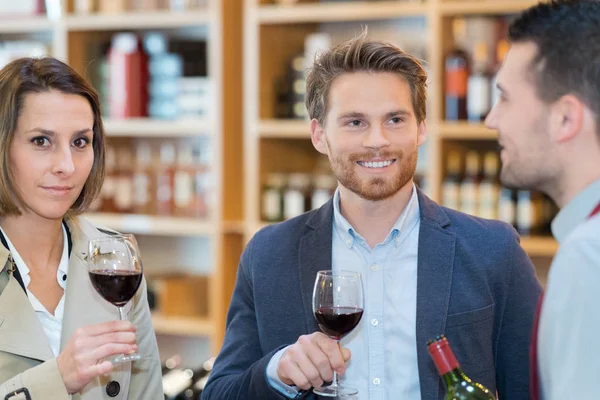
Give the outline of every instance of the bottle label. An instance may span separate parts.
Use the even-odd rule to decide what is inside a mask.
[[[281,196],[279,191],[274,189],[264,190],[263,197],[263,203],[262,205],[264,217],[269,221],[279,220],[281,216]]]
[[[329,201],[331,194],[328,190],[318,189],[320,190],[315,190],[315,191],[312,196],[311,203],[311,207],[313,210],[316,209],[320,207]]]
[[[534,217],[533,206],[532,202],[528,199],[519,199],[517,206],[517,225],[520,230],[528,230],[534,227]]]
[[[133,203],[133,185],[132,180],[128,175],[123,177],[119,177],[116,184],[115,195],[114,201],[116,206],[118,210],[129,210]]]
[[[510,197],[502,196],[499,201],[498,218],[499,220],[514,226],[515,220],[515,205],[513,201]]]
[[[182,208],[187,207],[190,203],[192,199],[192,194],[194,187],[193,179],[190,173],[182,171],[178,171],[175,175],[175,190],[174,197],[175,203],[178,208]]]
[[[473,215],[477,215],[478,207],[478,201],[477,197],[478,185],[474,183],[463,183],[461,186],[461,191],[460,195],[461,201],[461,211],[468,214]]]
[[[459,210],[460,198],[460,188],[458,184],[454,182],[443,183],[442,192],[442,205],[455,210]]]
[[[498,203],[498,188],[496,184],[490,183],[481,183],[479,189],[479,216],[483,218],[490,219],[497,219]]]
[[[468,81],[468,91],[467,106],[469,118],[480,118],[485,116],[490,111],[491,91],[491,87],[490,82],[486,76],[471,76]]]
[[[468,72],[466,68],[462,67],[458,67],[456,68],[448,69],[446,72],[446,95],[458,97],[466,97],[467,93],[468,85]]]
[[[294,190],[290,190],[285,193],[284,199],[284,218],[287,219],[295,217],[305,212],[305,199],[303,194],[299,191]]]
[[[134,199],[134,204],[137,206],[144,206],[149,203],[149,198],[148,189],[149,181],[148,176],[144,173],[137,173],[134,177],[134,181],[133,183],[135,196]]]

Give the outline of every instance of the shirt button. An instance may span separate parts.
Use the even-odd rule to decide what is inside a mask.
[[[378,378],[374,378],[373,380],[373,384],[375,385],[379,385],[380,383],[380,379]]]
[[[371,267],[372,271],[376,271],[374,272],[378,271],[379,267],[377,264],[373,264]]]
[[[401,239],[399,238],[396,239],[396,244],[399,245],[400,245],[401,241]]]
[[[67,276],[65,273],[62,278],[63,281],[66,281],[67,280]]]
[[[378,326],[379,321],[375,318],[374,317],[371,321],[371,325],[375,327]]]
[[[351,246],[352,242],[351,238],[350,240],[349,238],[346,242],[347,246]]]

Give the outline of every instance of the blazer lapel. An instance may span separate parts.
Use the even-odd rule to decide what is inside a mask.
[[[416,332],[418,360],[421,394],[422,399],[440,399],[440,379],[436,369],[429,356],[426,344],[428,340],[432,339],[444,332],[449,304],[453,269],[455,246],[455,234],[443,228],[451,223],[447,216],[439,206],[429,199],[419,191],[419,200],[421,216],[419,239],[418,260]]]
[[[11,276],[5,286],[0,296],[0,352],[5,352],[42,361],[55,358],[42,326],[26,295],[16,279]],[[6,274],[6,272],[1,272],[1,274]]]
[[[311,216],[307,222],[309,232],[303,236],[300,240],[298,257],[300,284],[302,295],[304,310],[306,317],[306,332],[310,333],[319,329],[313,316],[312,303],[312,298],[314,285],[317,273],[322,270],[330,270],[332,267],[332,229],[333,207],[333,200],[331,199],[327,203]]]

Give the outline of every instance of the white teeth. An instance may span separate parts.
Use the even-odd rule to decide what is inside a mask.
[[[367,162],[360,162],[361,165],[366,167],[369,168],[381,168],[386,167],[392,164],[393,160],[389,160],[389,161]]]

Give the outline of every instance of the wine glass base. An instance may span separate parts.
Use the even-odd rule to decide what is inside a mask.
[[[144,359],[148,359],[151,357],[147,356],[142,356],[141,354],[137,353],[133,353],[129,354],[123,354],[115,356],[111,358],[107,358],[106,361],[109,361],[113,364],[120,364],[129,362],[138,361]]]
[[[327,387],[315,388],[313,389],[313,393],[321,396],[328,397],[341,397],[352,396],[358,394],[358,390],[346,387],[336,386],[325,386]]]

